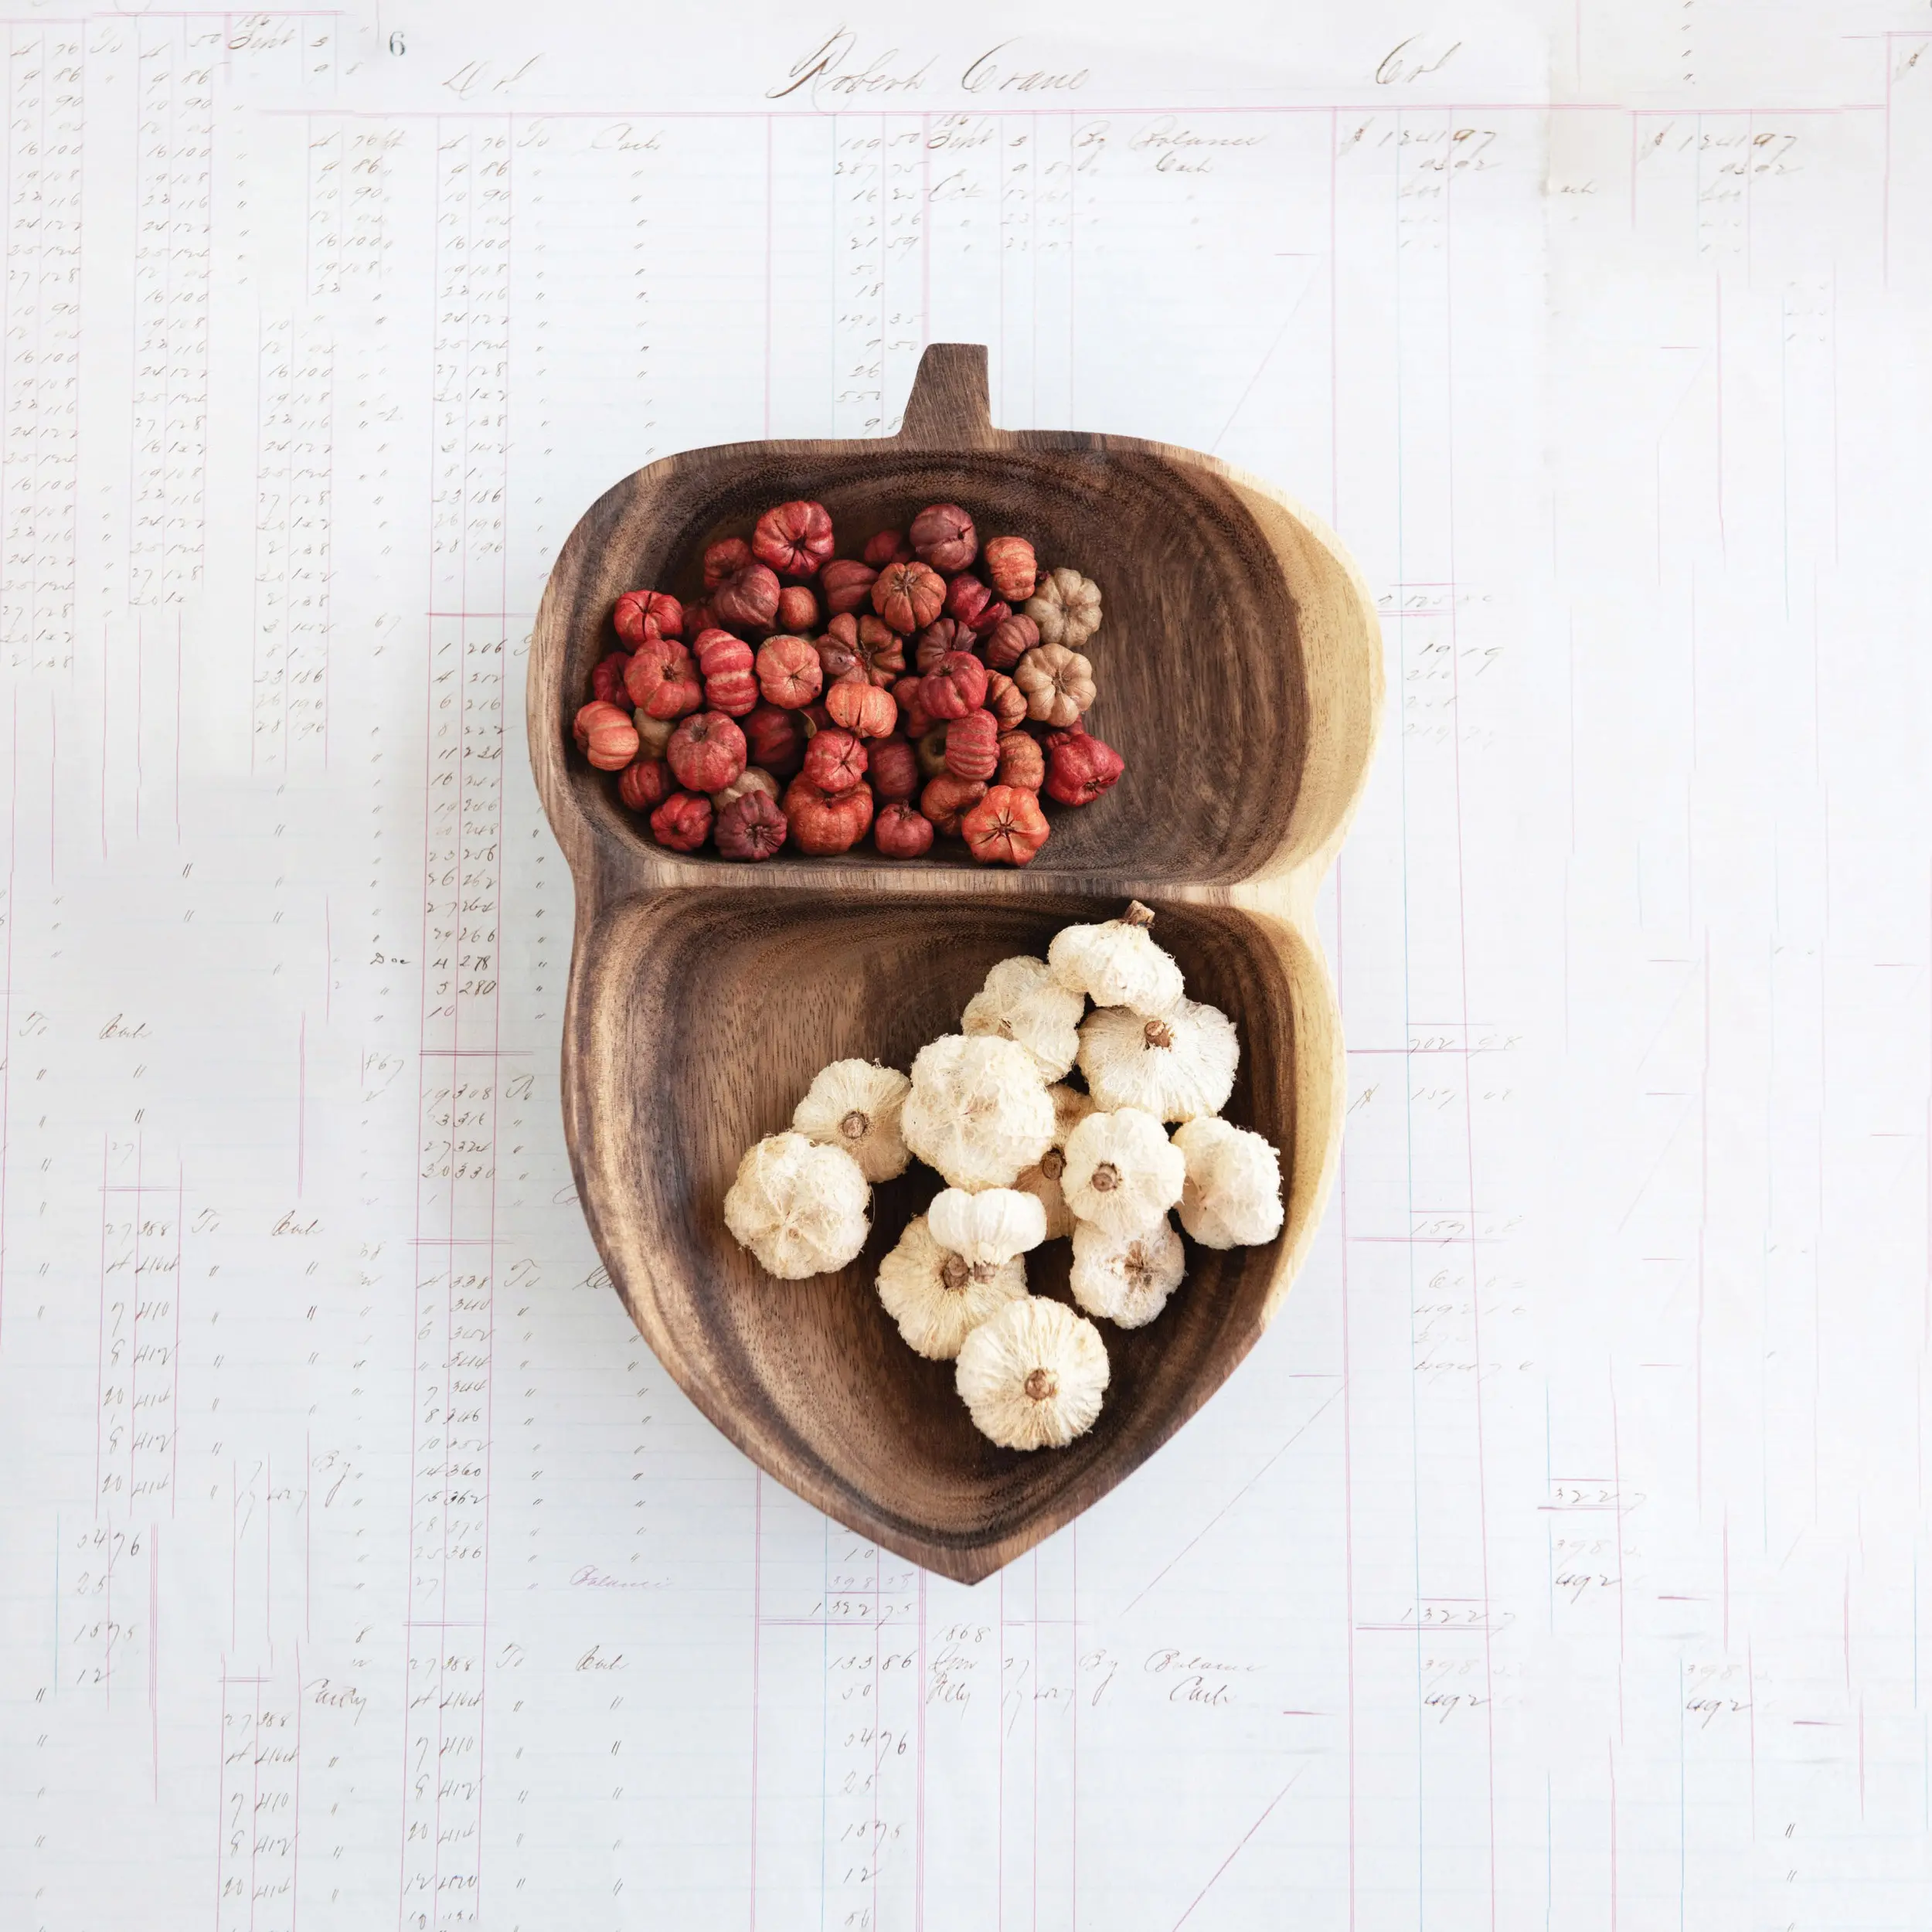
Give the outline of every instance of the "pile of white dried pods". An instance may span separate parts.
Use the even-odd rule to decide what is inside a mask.
[[[1043,959],[1022,955],[998,962],[964,1012],[961,1029],[922,1049],[907,1074],[862,1060],[835,1061],[817,1075],[786,1131],[762,1140],[745,1155],[723,1205],[727,1228],[772,1274],[791,1280],[841,1269],[859,1254],[869,1233],[870,1188],[923,1160],[947,1183],[880,1263],[876,1290],[907,1344],[923,1356],[957,1362],[956,1386],[977,1427],[993,1441],[1017,1450],[1065,1446],[1094,1424],[1109,1379],[1108,1354],[1095,1319],[1135,1328],[1155,1321],[1185,1276],[1185,1248],[1171,1217],[1200,1246],[1219,1250],[1271,1241],[1283,1226],[1279,1156],[1265,1138],[1219,1117],[1233,1087],[1240,1045],[1227,1015],[1187,998],[1179,966],[1149,935],[1152,913],[1135,902],[1119,920],[1060,930]],[[1028,1292],[1024,1257],[1047,1240],[1071,1236],[1073,1308]]]

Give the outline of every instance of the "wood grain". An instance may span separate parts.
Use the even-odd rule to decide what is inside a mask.
[[[577,926],[563,1059],[566,1129],[580,1196],[599,1250],[635,1322],[680,1385],[713,1420],[772,1475],[850,1528],[935,1570],[970,1582],[991,1573],[1117,1485],[1192,1414],[1247,1354],[1284,1294],[1318,1222],[1338,1148],[1343,1106],[1341,1029],[1312,927],[1312,900],[1366,778],[1383,696],[1379,630],[1366,590],[1321,524],[1260,484],[1197,453],[1107,436],[995,430],[988,416],[984,349],[943,344],[927,349],[899,436],[879,440],[751,444],[683,453],[627,478],[587,512],[558,559],[533,633],[527,696],[536,782],[577,884]],[[1141,1332],[1105,1327],[1114,1379],[1096,1429],[1063,1452],[1003,1451],[972,1430],[945,1365],[923,1362],[902,1344],[872,1287],[878,1259],[939,1184],[923,1170],[876,1192],[873,1239],[847,1270],[801,1284],[771,1281],[725,1233],[721,1199],[745,1147],[781,1126],[818,1066],[849,1055],[906,1066],[921,1044],[948,1030],[995,960],[1044,947],[1061,924],[1115,916],[1130,896],[1147,900],[1195,995],[1223,1006],[1240,1027],[1243,1062],[1228,1115],[1283,1148],[1288,1217],[1275,1243],[1219,1255],[1189,1245],[1189,1278],[1162,1318]],[[1026,871],[980,869],[952,845],[911,866],[862,855],[746,866],[658,849],[571,749],[569,730],[621,590],[654,583],[695,591],[699,553],[775,500],[812,495],[832,510],[842,550],[935,499],[965,503],[987,534],[1011,529],[1103,583],[1105,621],[1089,649],[1101,692],[1088,723],[1128,760],[1122,782],[1094,808],[1053,811],[1053,838]],[[1029,1267],[1035,1291],[1066,1295],[1066,1244],[1054,1243]]]

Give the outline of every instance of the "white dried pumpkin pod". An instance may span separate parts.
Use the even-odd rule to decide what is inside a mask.
[[[1096,1103],[1104,1110],[1134,1106],[1165,1121],[1185,1121],[1217,1113],[1231,1094],[1240,1053],[1233,1022],[1219,1009],[1183,998],[1163,1013],[1150,1016],[1126,1006],[1097,1009],[1080,1028],[1080,1065]]]
[[[1083,993],[1100,1007],[1128,1006],[1150,1017],[1166,1012],[1184,997],[1182,971],[1172,957],[1153,941],[1146,930],[1155,917],[1150,908],[1135,900],[1120,920],[1063,928],[1049,944],[1048,959],[1056,977],[1070,990]]]
[[[1182,1225],[1190,1236],[1206,1247],[1216,1249],[1266,1243],[1278,1235],[1284,1222],[1278,1151],[1262,1135],[1213,1117],[1187,1121],[1172,1137],[1185,1162],[1185,1179],[1179,1211]]]
[[[1000,961],[990,970],[981,988],[964,1009],[961,1028],[968,1036],[995,1036],[1017,1042],[1032,1055],[1044,1078],[1058,1080],[1070,1070],[1079,1047],[1078,1027],[1085,1008],[1084,997],[1062,985],[1044,960],[1022,954]]]
[[[881,1262],[876,1284],[882,1303],[910,1348],[928,1359],[953,1359],[971,1329],[1007,1303],[1026,1295],[1024,1265],[1017,1257],[1002,1263],[971,1264],[935,1240],[927,1216],[920,1216],[910,1223],[898,1243]]]
[[[1010,1189],[995,1188],[974,1193],[955,1189],[943,1189],[929,1205],[927,1218],[935,1240],[973,1264],[1005,1263],[1035,1247],[1046,1239],[1044,1207],[1032,1195]]]
[[[955,1384],[976,1427],[998,1444],[1020,1450],[1064,1446],[1090,1428],[1100,1411],[1110,1372],[1105,1345],[1094,1325],[1056,1300],[1029,1296],[1009,1303],[972,1328],[960,1349]]]
[[[1152,1115],[1137,1108],[1094,1112],[1077,1126],[1068,1138],[1062,1183],[1067,1204],[1076,1216],[1119,1237],[1130,1236],[1150,1227],[1180,1200],[1185,1181],[1185,1159]]]
[[[900,1124],[903,1140],[914,1155],[937,1170],[951,1186],[971,1191],[1011,1185],[1021,1172],[1036,1162],[1053,1141],[1053,1106],[1032,1056],[1017,1043],[994,1036],[951,1035],[930,1043],[915,1058]]]
[[[1112,1321],[1125,1328],[1138,1328],[1155,1319],[1185,1275],[1185,1250],[1179,1235],[1165,1216],[1151,1227],[1126,1237],[1111,1235],[1085,1221],[1076,1223],[1069,1285],[1076,1302],[1090,1315]]]
[[[1101,615],[1101,594],[1097,583],[1070,567],[1060,566],[1041,573],[1036,583],[1035,594],[1022,607],[1038,628],[1043,643],[1078,650],[1099,628]]]
[[[900,1115],[910,1083],[906,1074],[869,1061],[850,1058],[833,1063],[820,1070],[794,1112],[792,1128],[816,1141],[837,1147],[853,1156],[869,1182],[876,1183],[896,1177],[904,1171],[911,1158],[900,1131]]]
[[[848,1154],[794,1132],[782,1132],[758,1141],[743,1157],[723,1206],[728,1230],[774,1277],[799,1279],[838,1269],[856,1257],[867,1238],[870,1189],[856,1162]]]

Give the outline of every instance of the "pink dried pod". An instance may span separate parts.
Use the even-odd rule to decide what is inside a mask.
[[[943,773],[930,780],[922,790],[919,808],[942,836],[961,837],[961,825],[963,817],[981,801],[988,789],[983,783],[959,779],[950,774]]]
[[[789,833],[788,821],[777,801],[761,790],[743,793],[723,807],[716,817],[714,836],[716,847],[722,855],[733,860],[759,862],[774,856],[785,844]]]
[[[795,583],[781,589],[775,619],[778,629],[791,634],[807,634],[817,628],[820,611],[816,595],[808,586]]]
[[[996,719],[1002,732],[1016,730],[1026,720],[1029,712],[1026,696],[1009,675],[998,672],[988,672],[985,707]]]
[[[975,657],[961,651],[946,654],[923,681],[920,699],[925,709],[934,720],[950,720],[978,709],[984,702],[986,689],[987,668]]]
[[[916,560],[916,553],[902,531],[884,529],[868,540],[863,549],[864,562],[878,571],[892,564],[908,563]]]
[[[1032,619],[1022,613],[1011,613],[1001,618],[986,634],[984,648],[987,662],[994,669],[1009,672],[1026,653],[1039,644],[1039,628]]]
[[[863,837],[872,823],[874,801],[869,786],[862,783],[841,794],[828,794],[801,776],[788,786],[782,804],[793,841],[800,851],[811,855],[835,855],[849,849]]]
[[[982,548],[981,563],[998,596],[1012,604],[1021,603],[1034,594],[1037,576],[1037,562],[1033,546],[1029,540],[1015,536],[999,536],[988,539]]]
[[[703,579],[706,591],[713,591],[755,561],[750,544],[740,538],[728,538],[717,541],[707,547],[702,558]]]
[[[908,532],[913,550],[920,560],[935,570],[951,573],[967,570],[978,553],[978,536],[971,517],[957,504],[940,503],[924,508],[913,519]]]
[[[685,719],[668,741],[665,755],[674,776],[684,789],[710,794],[730,785],[746,768],[747,746],[743,732],[732,718],[719,711],[702,712]]]
[[[859,674],[834,685],[825,694],[825,707],[835,725],[866,740],[881,739],[893,733],[898,720],[898,706],[889,692],[876,686]]]
[[[709,798],[686,791],[674,792],[652,811],[649,820],[654,838],[668,849],[687,853],[698,850],[709,840],[714,812]]]
[[[767,639],[758,649],[756,662],[760,692],[767,702],[784,709],[801,709],[817,697],[825,682],[818,653],[810,641],[793,636],[781,635]]]
[[[911,799],[918,791],[921,780],[917,757],[912,744],[905,738],[894,735],[876,741],[868,745],[869,762],[868,778],[879,798],[896,802]]]
[[[1046,774],[1045,755],[1038,740],[1022,730],[1004,732],[998,739],[998,760],[995,783],[1038,791],[1043,785]]]
[[[870,564],[852,559],[834,559],[822,566],[819,578],[828,611],[834,615],[869,608],[872,587],[879,573]]]
[[[782,780],[794,776],[802,765],[808,737],[798,713],[761,704],[746,717],[743,725],[750,760]]]
[[[681,641],[648,634],[633,655],[625,672],[626,691],[634,706],[655,720],[673,719],[698,709],[702,702],[702,689],[689,651]]]
[[[751,549],[760,561],[783,575],[798,580],[811,577],[832,554],[834,546],[833,523],[823,505],[806,499],[783,503],[765,511],[758,519],[751,538]]]
[[[755,659],[751,646],[728,631],[713,628],[699,634],[693,643],[698,668],[703,679],[706,704],[712,709],[733,717],[743,717],[757,707],[760,697],[754,668]]]
[[[998,765],[998,723],[992,713],[980,709],[954,719],[946,727],[945,768],[956,777],[985,783],[993,780]]]
[[[648,590],[628,591],[618,597],[614,613],[614,625],[620,638],[634,647],[651,634],[673,638],[681,636],[685,616],[679,600],[665,593]]]
[[[621,801],[633,811],[648,812],[662,802],[675,788],[669,767],[664,759],[641,757],[624,769],[619,777],[619,794]]]
[[[590,764],[597,769],[611,771],[621,771],[636,757],[640,745],[636,728],[630,716],[617,706],[593,699],[579,709],[573,721],[573,736]]]
[[[854,733],[834,726],[816,732],[808,747],[801,776],[805,781],[831,796],[852,790],[865,778],[869,760],[864,746]]]
[[[630,661],[628,653],[613,652],[603,658],[594,668],[592,682],[594,699],[603,702],[629,707],[623,676]]]
[[[775,623],[781,588],[776,574],[763,563],[753,563],[718,585],[709,601],[720,624],[740,631],[769,631]]]
[[[872,830],[875,846],[883,857],[896,859],[910,859],[921,856],[930,849],[935,835],[933,822],[909,803],[896,800],[880,808]]]
[[[954,618],[942,617],[920,633],[915,644],[914,665],[922,675],[934,669],[941,658],[951,652],[972,652],[975,641],[969,625]]]
[[[1081,805],[1092,801],[1115,784],[1124,769],[1124,762],[1117,750],[1078,728],[1049,733],[1046,740],[1048,769],[1044,788],[1048,796],[1069,805]]]
[[[871,598],[875,612],[896,631],[907,635],[925,628],[940,615],[945,597],[945,580],[923,562],[888,565],[871,586]]]

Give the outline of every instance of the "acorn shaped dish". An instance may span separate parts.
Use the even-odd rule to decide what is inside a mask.
[[[527,719],[536,783],[575,879],[577,913],[563,1053],[563,1120],[578,1192],[599,1251],[634,1321],[680,1386],[716,1426],[767,1472],[849,1529],[935,1571],[969,1583],[988,1576],[1103,1496],[1175,1433],[1242,1361],[1279,1305],[1311,1240],[1336,1164],[1345,1108],[1341,1026],[1315,931],[1314,900],[1366,779],[1383,703],[1383,648],[1372,598],[1330,532],[1271,488],[1199,452],[1098,434],[1001,431],[989,421],[984,347],[937,344],[926,349],[899,434],[883,439],[763,442],[691,451],[655,462],[610,489],[578,522],[549,577],[530,645]],[[921,1168],[875,1189],[872,1237],[849,1267],[801,1282],[774,1281],[727,1233],[721,1205],[744,1149],[783,1127],[819,1067],[849,1056],[904,1067],[928,1040],[952,1030],[990,966],[1015,952],[1041,955],[1060,926],[1115,917],[1135,897],[1155,910],[1155,937],[1181,964],[1191,995],[1223,1008],[1239,1028],[1242,1062],[1225,1117],[1265,1134],[1282,1152],[1286,1223],[1270,1244],[1218,1253],[1189,1244],[1187,1279],[1159,1319],[1143,1329],[1105,1328],[1112,1376],[1098,1422],[1066,1449],[1018,1453],[980,1437],[954,1390],[953,1364],[918,1358],[903,1342],[873,1287],[879,1260],[941,1183]],[[951,841],[912,862],[856,849],[833,860],[781,853],[756,866],[662,849],[573,750],[571,727],[624,590],[692,587],[705,544],[744,531],[767,505],[803,496],[828,507],[845,548],[937,501],[966,504],[985,531],[1016,530],[1104,586],[1105,621],[1091,648],[1106,681],[1094,728],[1125,757],[1125,775],[1094,805],[1056,814],[1049,841],[1024,871],[979,866]],[[1030,1291],[1067,1298],[1066,1243],[1028,1257]]]

